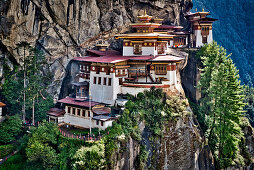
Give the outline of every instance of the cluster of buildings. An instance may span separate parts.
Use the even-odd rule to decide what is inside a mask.
[[[148,90],[152,87],[166,89],[173,87],[180,83],[176,76],[179,69],[179,65],[185,58],[182,56],[178,56],[172,53],[172,48],[191,48],[200,47],[207,43],[213,42],[212,35],[212,24],[216,19],[208,18],[209,12],[202,12],[190,13],[185,16],[190,23],[192,29],[188,31],[182,31],[183,26],[162,25],[162,19],[153,18],[145,13],[137,18],[139,22],[130,25],[136,31],[132,33],[116,35],[115,39],[123,39],[123,53],[117,51],[108,49],[109,44],[98,44],[95,50],[87,50],[87,56],[73,58],[72,65],[77,72],[72,78],[73,79],[72,86],[75,93],[57,101],[63,109],[53,108],[48,112],[49,121],[53,121],[59,123],[63,122],[72,125],[85,128],[93,128],[97,127],[101,129],[105,129],[109,126],[111,126],[113,121],[119,118],[118,111],[109,106],[123,106],[128,101],[122,97],[127,94],[137,95],[141,91]]]

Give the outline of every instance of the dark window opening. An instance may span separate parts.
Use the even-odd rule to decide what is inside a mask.
[[[106,82],[107,78],[104,78],[103,83],[103,85],[106,85]]]
[[[96,77],[94,77],[93,84],[96,84]]]
[[[72,114],[75,115],[75,110],[77,109],[73,108],[72,109]]]
[[[101,77],[99,77],[98,80],[98,84],[101,85]]]
[[[99,121],[97,119],[96,121],[96,125],[99,125]]]
[[[101,126],[103,126],[103,121],[101,121]]]
[[[85,110],[82,111],[82,116],[85,117]]]
[[[80,116],[80,109],[77,109],[77,115]]]
[[[105,69],[106,71],[106,75],[110,75],[110,67],[106,67]]]
[[[121,78],[119,78],[119,85],[123,85],[123,79]]]
[[[109,78],[108,81],[108,86],[111,86],[112,84],[111,80],[112,82],[112,78]]]
[[[134,54],[140,54],[138,55],[142,54],[142,45],[140,44],[134,44]]]
[[[88,117],[90,117],[90,111],[88,111]]]
[[[207,37],[202,37],[202,43],[207,43]]]
[[[96,74],[99,74],[100,72],[100,67],[98,65],[96,68]]]
[[[155,74],[162,75],[168,74],[167,73],[167,65],[156,65],[155,68]]]
[[[68,109],[68,111],[66,112],[70,113],[71,111],[71,107],[67,107]]]

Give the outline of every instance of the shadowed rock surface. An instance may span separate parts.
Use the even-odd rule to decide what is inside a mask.
[[[49,91],[54,97],[58,97],[63,79],[66,75],[66,67],[69,61],[75,56],[85,55],[85,48],[93,48],[96,43],[101,40],[107,41],[112,44],[111,48],[119,48],[119,43],[114,43],[113,36],[117,33],[125,32],[129,30],[129,24],[136,21],[136,16],[142,14],[145,8],[148,14],[164,19],[164,23],[169,24],[187,24],[183,17],[183,13],[191,9],[192,5],[192,0],[162,0],[164,1],[154,0],[150,1],[146,0],[128,0],[124,1],[102,0],[46,0],[42,1],[38,0],[14,0],[6,1],[4,0],[0,2],[1,25],[0,28],[0,46],[1,56],[7,58],[11,63],[18,64],[20,57],[15,49],[20,42],[27,42],[34,46],[34,45],[43,50],[47,57],[47,59],[51,66],[51,70],[54,76]]]

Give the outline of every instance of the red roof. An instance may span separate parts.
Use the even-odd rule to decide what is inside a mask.
[[[160,29],[160,28],[167,29],[182,29],[183,27],[182,26],[168,25],[161,25],[157,28]]]
[[[0,103],[0,107],[3,107],[7,105],[1,102]]]
[[[78,61],[93,62],[108,63],[115,63],[128,60],[129,58],[130,57],[122,56],[110,56],[96,57],[92,57],[88,56],[90,57],[76,57],[72,60]]]
[[[59,100],[58,101],[58,102],[66,104],[74,105],[83,107],[92,107],[99,104],[98,102],[94,102],[94,101],[89,102],[88,100],[82,101],[78,101],[74,98],[66,97],[66,98]],[[91,102],[91,106],[90,105]]]
[[[123,61],[132,60],[143,60],[156,61],[157,59],[162,57],[163,59],[163,61],[178,61],[182,60],[182,58],[176,57],[169,55],[160,55],[156,56],[112,56],[94,57],[77,57],[72,60],[79,61],[90,62],[107,63],[115,63]]]
[[[191,22],[195,21],[208,22],[213,22],[217,20],[218,19],[211,18],[205,17],[207,18],[199,18],[191,20],[189,21]]]
[[[106,107],[102,108],[97,108],[93,109],[93,112],[97,114],[98,115],[106,115],[111,113],[111,109],[109,107]]]
[[[185,58],[178,57],[171,55],[166,55],[164,56],[158,56],[154,58],[151,60],[149,61],[172,61],[177,62],[182,60]]]
[[[149,60],[155,57],[153,56],[133,56],[131,57],[130,55],[129,60]]]
[[[115,50],[100,51],[98,50],[87,50],[88,54],[89,52],[91,56],[95,55],[98,56],[102,56],[111,55],[109,56],[121,55],[121,53]]]
[[[191,33],[186,31],[183,31],[179,32],[174,32],[171,34],[180,35],[184,35],[189,34]]]
[[[65,114],[65,110],[57,108],[52,108],[48,111],[48,115],[54,116],[57,117],[63,116]]]

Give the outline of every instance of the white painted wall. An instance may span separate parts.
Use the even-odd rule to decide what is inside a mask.
[[[207,39],[208,44],[209,44],[213,42],[213,35],[212,30],[209,30],[209,35]]]
[[[2,107],[0,107],[0,116],[2,116]]]
[[[202,43],[202,39],[201,30],[195,30],[196,42],[196,47],[200,47],[205,45]],[[212,43],[213,39],[213,35],[212,30],[209,30],[209,34],[207,38],[207,42],[208,44]]]
[[[172,47],[173,47],[173,40],[170,40],[170,42],[169,46]]]
[[[132,87],[128,87],[122,86],[122,92],[123,94],[127,94],[127,93],[135,96],[136,95],[140,92],[143,92],[145,90],[150,90],[150,88],[144,88]]]
[[[133,47],[125,46],[123,46],[123,56],[133,56],[134,55],[133,52]]]
[[[157,49],[154,48],[156,47],[146,47],[142,46],[142,54],[140,55],[134,54],[134,52],[133,47],[125,46],[123,46],[123,56],[138,56],[147,55],[151,55],[153,56],[158,55]]]
[[[96,120],[92,120],[94,121],[94,125],[93,128],[98,128],[104,130],[108,127],[113,125],[112,124],[114,120],[110,120],[106,121],[103,122],[103,126],[101,126],[101,121],[99,121],[99,125],[96,125]]]
[[[154,56],[158,55],[157,48],[155,51],[155,47],[142,47],[142,55],[150,55]]]
[[[201,30],[195,30],[196,42],[196,47],[199,47],[203,46],[201,32]]]
[[[115,73],[110,73],[110,75],[106,75],[106,73],[102,72],[99,73],[101,74],[96,74],[96,72],[91,72],[90,77],[90,84],[92,100],[98,102],[106,103],[107,104],[114,105],[114,103],[117,97],[117,94],[121,93],[121,89],[119,83],[119,78],[123,78],[123,80],[124,82],[124,78],[128,77],[128,73],[126,76],[117,77],[116,78]],[[96,84],[93,84],[93,81],[94,77],[97,77],[97,81]],[[101,85],[98,85],[98,77],[101,77]],[[107,80],[106,85],[103,85],[104,77],[108,79]],[[108,83],[110,77],[111,79],[111,86],[108,86]],[[127,71],[126,72],[127,74]]]
[[[106,73],[105,72],[101,72],[98,74],[97,75],[95,71],[94,73],[93,70],[90,74],[90,85],[92,100],[97,102],[101,102],[105,103],[110,104],[112,103],[113,95],[113,85],[114,87],[113,81],[114,73],[110,73],[110,75],[106,75]],[[101,78],[101,83],[102,84],[98,85],[98,77],[102,77]],[[96,84],[93,84],[94,77],[97,77],[97,79]],[[103,85],[104,78],[107,78],[106,85]],[[108,86],[109,78],[111,78],[111,86]]]
[[[64,117],[58,117],[58,123],[60,123],[64,122]]]
[[[85,118],[80,116],[77,116],[66,114],[64,116],[64,122],[69,124],[82,127],[86,128],[90,128],[90,120],[89,118]],[[91,127],[94,127],[93,123],[94,125],[94,123],[92,119],[91,120]]]
[[[86,117],[75,115],[72,114],[72,109],[73,107],[71,107],[71,114],[67,113],[68,109],[69,106],[66,106],[65,109],[66,113],[63,118],[63,120],[59,119],[61,120],[58,119],[59,123],[61,122],[59,121],[64,122],[73,125],[82,127],[86,128],[90,128],[90,117],[87,117],[88,114],[87,113],[88,110],[79,108],[75,108],[76,109],[75,113],[76,112],[77,114],[77,110],[78,109],[87,111],[86,112]],[[94,120],[92,119],[93,115],[92,111],[90,114],[91,118],[91,128],[93,128],[97,127],[104,130],[109,126],[112,126],[112,123],[114,120],[105,121],[103,125],[104,126],[101,126],[101,122],[99,122],[99,125],[96,125],[96,120]]]

